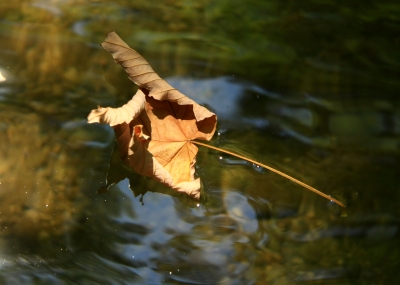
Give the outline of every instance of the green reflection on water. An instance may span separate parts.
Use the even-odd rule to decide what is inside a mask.
[[[3,251],[13,255],[35,253],[60,258],[59,249],[72,247],[100,254],[106,246],[111,252],[122,237],[112,235],[107,240],[108,226],[103,225],[110,211],[116,216],[122,211],[136,211],[136,217],[145,209],[128,203],[121,206],[111,190],[102,197],[94,193],[104,182],[112,146],[110,134],[105,128],[85,127],[84,121],[89,111],[97,106],[120,106],[136,91],[124,73],[99,46],[108,32],[114,30],[133,47],[143,54],[163,78],[174,76],[190,87],[190,80],[211,86],[209,92],[199,96],[201,103],[217,109],[218,99],[228,103],[226,114],[220,116],[218,133],[212,143],[234,150],[277,168],[346,202],[348,218],[341,218],[338,209],[311,193],[273,174],[203,148],[199,153],[197,172],[204,184],[204,213],[194,212],[195,203],[177,195],[174,200],[148,193],[141,198],[145,208],[147,199],[161,199],[168,214],[174,208],[186,214],[173,218],[177,225],[188,223],[195,227],[185,234],[166,229],[174,238],[162,240],[147,251],[156,250],[157,270],[169,271],[182,261],[169,263],[164,250],[175,249],[178,255],[186,251],[206,254],[201,241],[218,250],[234,239],[241,241],[217,255],[219,261],[233,253],[236,266],[226,258],[228,280],[239,282],[284,284],[309,281],[318,284],[334,281],[350,284],[386,284],[397,281],[399,218],[399,160],[400,110],[398,96],[400,72],[400,5],[393,1],[365,2],[353,1],[339,5],[333,1],[279,2],[275,1],[159,1],[157,5],[144,1],[83,1],[16,1],[0,4],[0,71],[4,79],[0,84],[0,156],[1,227]],[[130,184],[136,195],[151,192],[172,194],[166,189],[134,174]],[[193,282],[211,267],[209,263],[196,266],[200,269],[187,277]],[[257,223],[257,231],[233,223],[243,218]],[[56,265],[68,271],[68,259]],[[85,227],[85,217],[98,221]],[[7,246],[15,239],[19,242],[14,250]],[[243,211],[250,204],[256,216]],[[219,278],[217,269],[210,278]],[[226,89],[218,90],[213,81]],[[203,217],[200,223],[193,212]],[[138,236],[151,235],[143,230]],[[6,277],[8,268],[0,274]]]

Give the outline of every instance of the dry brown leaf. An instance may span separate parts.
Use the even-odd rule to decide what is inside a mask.
[[[139,86],[139,90],[128,103],[120,108],[100,108],[93,110],[88,117],[89,124],[95,122],[108,124],[114,128],[121,158],[128,165],[139,174],[152,177],[161,182],[180,192],[184,192],[196,199],[200,199],[200,180],[194,178],[196,157],[198,149],[191,141],[195,139],[210,140],[215,132],[217,119],[216,115],[187,97],[171,86],[156,74],[145,59],[138,53],[127,45],[116,33],[112,31],[101,45],[110,52],[116,62],[123,66],[131,80]]]
[[[193,142],[194,139],[210,140],[215,132],[217,119],[216,115],[187,97],[171,86],[156,74],[145,59],[138,53],[129,47],[116,33],[112,31],[101,45],[110,52],[116,62],[123,66],[129,78],[139,86],[139,90],[128,103],[119,108],[99,108],[91,112],[88,117],[89,124],[95,122],[108,124],[114,128],[118,144],[118,149],[121,159],[137,173],[152,177],[161,182],[180,192],[184,192],[196,199],[200,199],[200,180],[194,178],[196,157],[198,149],[193,143],[229,154],[265,168],[292,181],[345,208],[344,203],[274,168],[238,154],[223,149],[199,142]],[[120,175],[112,175],[114,182],[120,179]],[[107,182],[108,187],[111,182]]]

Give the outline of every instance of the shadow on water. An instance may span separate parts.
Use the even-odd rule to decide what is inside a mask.
[[[308,1],[300,3],[224,1],[161,1],[156,5],[143,1],[22,1],[0,3],[0,284],[337,284],[397,284],[399,255],[399,202],[400,105],[396,97],[399,89],[399,5],[388,1],[359,5],[354,1],[338,6],[326,1]],[[106,126],[86,123],[86,115],[97,106],[121,106],[134,94],[135,88],[123,71],[99,45],[110,30],[118,31],[122,38],[146,57],[157,72],[173,86],[218,115],[218,128],[212,144],[250,157],[279,169],[346,203],[346,212],[322,198],[266,170],[209,149],[199,148],[196,171],[202,182],[202,200],[198,202],[178,194],[158,183],[130,172],[126,176],[112,155],[115,134]],[[107,180],[117,182],[101,195],[96,190],[104,187],[110,160],[114,162]]]

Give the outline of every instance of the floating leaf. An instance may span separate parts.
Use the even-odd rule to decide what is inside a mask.
[[[192,140],[198,139],[210,141],[215,131],[217,119],[216,115],[184,95],[170,85],[156,74],[146,60],[138,53],[127,45],[115,32],[110,32],[102,45],[125,70],[132,81],[139,86],[139,90],[128,103],[119,108],[103,108],[99,107],[91,112],[88,117],[89,124],[95,122],[108,124],[114,128],[118,145],[119,154],[123,162],[139,174],[151,177],[180,192],[187,193],[189,196],[200,199],[200,180],[194,177],[196,157],[198,150],[195,144],[211,148],[240,158],[270,170],[344,207],[343,203],[320,191],[294,178],[271,167],[235,153]],[[107,185],[117,182],[122,178],[118,175],[113,175]]]
[[[119,38],[116,33],[110,33],[102,45],[105,49],[111,53],[115,61],[123,66],[128,74],[129,78],[139,86],[139,90],[128,103],[119,108],[99,108],[91,112],[88,117],[89,123],[97,122],[108,124],[114,128],[117,140],[120,155],[123,161],[139,174],[152,177],[180,192],[184,192],[196,199],[200,199],[200,180],[194,178],[194,166],[198,149],[191,141],[195,139],[211,140],[216,128],[216,115],[187,97],[171,86],[156,74],[145,59]]]

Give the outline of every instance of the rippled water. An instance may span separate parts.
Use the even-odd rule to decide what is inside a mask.
[[[30,1],[19,0],[0,4],[0,284],[389,284],[398,284],[400,207],[399,202],[400,102],[397,98],[400,87],[400,5],[390,1],[375,3],[352,1],[338,5],[328,1],[285,3],[278,1],[159,1],[156,5],[146,1]],[[346,210],[260,167],[212,150],[200,148],[196,172],[203,182],[202,201],[195,201],[134,173],[102,194],[97,194],[106,184],[107,171],[119,175],[120,167],[112,158],[114,135],[108,126],[86,123],[86,115],[97,106],[121,106],[132,96],[136,88],[123,71],[99,45],[112,29],[145,56],[159,74],[180,91],[215,112],[218,117],[218,129],[211,144],[248,156],[285,172],[344,202]]]

